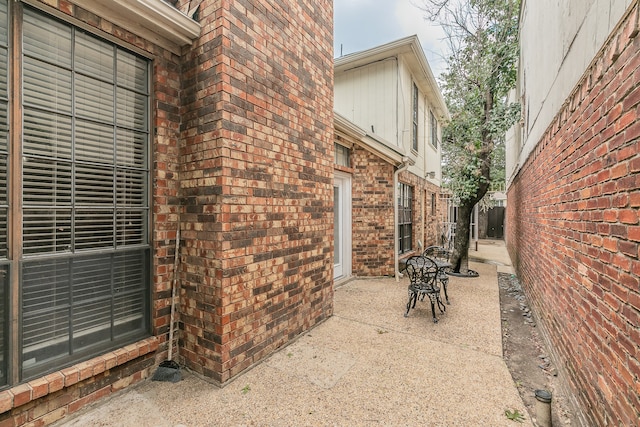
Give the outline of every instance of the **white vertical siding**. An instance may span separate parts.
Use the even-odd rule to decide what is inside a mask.
[[[334,107],[335,111],[366,131],[377,136],[398,147],[416,163],[408,170],[421,178],[429,171],[435,171],[436,175],[433,182],[440,184],[441,176],[441,158],[440,143],[436,149],[430,143],[429,111],[436,109],[428,102],[423,89],[424,76],[417,80],[412,75],[410,66],[405,53],[335,74]],[[419,93],[418,151],[412,149],[413,110],[413,81],[417,82]]]
[[[520,37],[521,55],[520,59],[518,96],[522,96],[524,121],[522,146],[518,148],[516,138],[506,147],[509,166],[516,169],[506,171],[508,178],[516,175],[518,165],[523,164],[599,50],[622,17],[633,0],[525,0],[522,7]]]
[[[397,62],[395,57],[353,69],[340,74],[335,77],[335,110],[354,123],[368,132],[379,136],[394,145],[398,145],[397,119],[396,108],[398,102],[397,97]]]

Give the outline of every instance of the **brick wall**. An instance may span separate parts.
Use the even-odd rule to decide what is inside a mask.
[[[414,220],[413,234],[414,248],[418,250],[417,242],[420,240],[425,248],[429,246],[440,244],[440,236],[442,232],[442,227],[446,217],[447,209],[446,203],[441,200],[442,190],[443,189],[426,180],[406,171],[401,173],[399,179],[400,181],[413,187],[414,191],[414,204],[413,209],[414,213],[413,222]],[[431,198],[434,193],[436,200],[435,212],[432,212]]]
[[[393,174],[394,166],[359,146],[353,146],[351,159],[354,171],[352,185],[352,271],[355,276],[391,276],[395,273],[393,268],[394,234]]]
[[[395,275],[394,264],[395,237],[394,220],[394,193],[393,184],[394,166],[361,147],[354,146],[352,152],[353,177],[352,186],[352,206],[353,210],[352,221],[352,248],[353,274],[357,276],[391,276]],[[399,181],[413,187],[414,195],[412,210],[413,216],[413,247],[418,253],[418,239],[422,242],[424,247],[437,244],[441,226],[447,208],[440,200],[440,188],[415,175],[405,171],[400,173]],[[431,194],[436,194],[436,213],[431,213]]]
[[[640,202],[640,123],[638,116],[640,105],[640,44],[637,5],[613,34],[568,99],[509,189],[506,225],[508,248],[527,293],[559,363],[590,425],[637,425],[640,414],[639,362],[640,346],[640,264],[638,260],[640,236],[639,210]]]
[[[221,2],[208,0],[201,3],[202,31],[200,40],[186,57],[182,71],[184,80],[182,178],[184,244],[181,298],[181,360],[191,369],[222,383],[258,361],[300,333],[330,316],[332,312],[333,218],[333,133],[332,2],[327,0],[290,2],[274,1],[251,2],[239,1]]]
[[[44,3],[96,29],[97,34],[104,32],[129,44],[154,56],[152,88],[154,102],[152,119],[156,132],[152,142],[152,170],[153,226],[152,230],[153,258],[151,291],[152,301],[152,337],[10,388],[0,392],[0,426],[47,425],[81,409],[86,405],[151,376],[158,362],[166,358],[169,319],[170,289],[173,276],[173,251],[179,215],[178,180],[179,163],[177,163],[180,132],[179,101],[180,80],[179,71],[180,57],[116,26],[108,21],[66,1],[49,0]]]

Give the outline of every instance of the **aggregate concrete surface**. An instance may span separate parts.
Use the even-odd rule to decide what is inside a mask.
[[[433,324],[428,300],[419,301],[408,317],[404,317],[407,295],[408,278],[356,279],[336,288],[334,315],[221,388],[182,369],[183,380],[177,383],[144,381],[80,411],[54,425],[69,427],[83,426],[160,427],[231,426],[513,426],[533,426],[528,416],[519,424],[507,418],[505,411],[528,414],[502,355],[501,319],[497,270],[510,263],[503,245],[488,249],[497,252],[481,255],[482,247],[469,255],[485,260],[496,259],[496,263],[471,263],[471,267],[481,274],[476,278],[450,277],[448,291],[451,303],[444,314],[436,311],[440,322]]]

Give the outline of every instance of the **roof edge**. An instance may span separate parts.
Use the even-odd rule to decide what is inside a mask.
[[[200,35],[201,25],[171,5],[160,0],[69,0],[74,4],[88,11],[106,19],[133,33],[160,45],[175,53],[179,54],[182,46],[191,45]]]
[[[334,59],[334,72],[343,72],[353,68],[364,66],[387,58],[404,54],[408,54],[414,57],[423,74],[426,78],[426,84],[430,87],[431,91],[434,95],[433,101],[437,109],[440,110],[440,119],[446,121],[451,119],[450,114],[437,82],[429,64],[418,37],[416,34],[365,50],[345,55]]]
[[[334,127],[339,131],[345,134],[352,139],[354,143],[395,166],[402,164],[406,155],[402,149],[394,146],[390,143],[376,135],[371,135],[357,125],[350,121],[339,113],[334,111]]]

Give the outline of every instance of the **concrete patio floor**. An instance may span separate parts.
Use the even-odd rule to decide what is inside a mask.
[[[176,383],[145,381],[81,411],[55,425],[74,426],[370,426],[532,426],[526,410],[502,356],[501,320],[497,276],[498,264],[503,269],[510,265],[503,242],[484,244],[480,243],[478,252],[471,251],[469,256],[497,263],[472,263],[470,267],[481,273],[479,278],[451,278],[449,284],[450,304],[444,314],[437,312],[439,323],[432,323],[429,302],[419,302],[406,319],[403,315],[407,298],[407,277],[398,282],[392,278],[353,280],[335,290],[335,315],[306,333],[221,389],[183,370],[183,381]],[[521,424],[508,420],[505,410],[520,412],[528,418]]]

